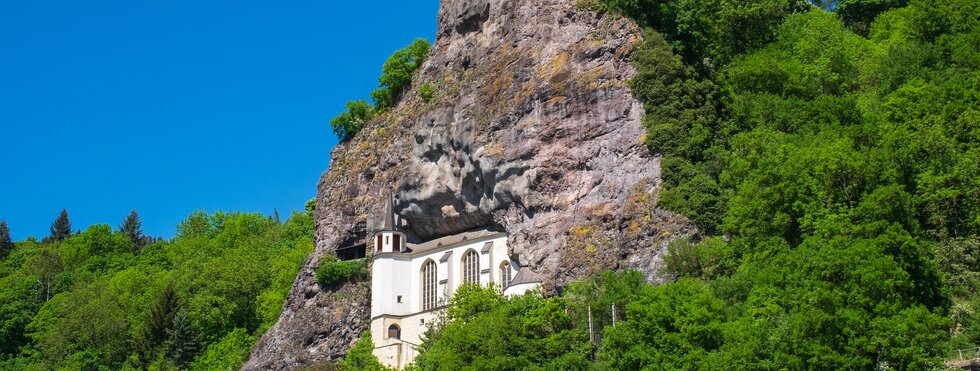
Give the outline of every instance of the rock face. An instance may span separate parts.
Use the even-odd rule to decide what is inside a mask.
[[[579,0],[442,0],[438,33],[431,54],[396,107],[367,124],[355,138],[338,146],[332,153],[333,162],[318,184],[316,248],[297,279],[277,324],[259,341],[245,369],[277,369],[296,368],[342,357],[369,321],[369,283],[361,282],[320,289],[313,273],[320,257],[351,243],[347,237],[366,225],[372,230],[388,191],[394,191],[398,213],[410,238],[421,240],[488,226],[508,231],[511,258],[544,274],[549,288],[557,288],[569,280],[607,269],[640,269],[652,282],[661,280],[658,270],[667,241],[696,232],[688,220],[656,207],[660,180],[660,160],[643,145],[642,106],[630,92],[627,82],[634,72],[628,58],[641,39],[639,27],[625,19],[603,15],[577,5]],[[432,84],[438,93],[427,103],[418,97],[417,88],[423,84]]]

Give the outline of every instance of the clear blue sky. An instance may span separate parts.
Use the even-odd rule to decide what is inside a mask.
[[[270,215],[276,207],[284,218],[314,196],[319,175],[329,166],[329,151],[337,142],[328,123],[348,99],[366,98],[376,86],[382,63],[390,54],[418,37],[435,38],[438,1],[245,1],[119,0],[115,1],[0,1],[0,219],[7,219],[15,241],[31,235],[43,237],[61,209],[66,207],[76,230],[99,222],[117,226],[132,207],[140,211],[146,233],[170,238],[177,224],[193,210],[255,211]]]

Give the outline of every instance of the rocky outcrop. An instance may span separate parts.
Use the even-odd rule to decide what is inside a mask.
[[[389,189],[394,191],[399,215],[410,238],[420,240],[487,226],[508,231],[510,257],[544,274],[549,287],[555,288],[572,279],[607,269],[637,268],[652,281],[660,280],[658,269],[666,243],[677,236],[696,233],[689,221],[656,207],[661,174],[658,158],[643,145],[642,108],[626,84],[634,72],[627,59],[641,40],[639,27],[625,19],[599,14],[578,5],[578,0],[442,0],[437,38],[431,54],[397,106],[368,124],[354,139],[337,147],[332,154],[333,162],[318,184],[316,248],[295,283],[278,323],[258,343],[245,369],[291,368],[342,357],[369,320],[366,283],[319,289],[312,273],[320,256],[334,252],[359,225],[371,228]],[[416,87],[431,83],[438,91],[428,103],[417,96]]]

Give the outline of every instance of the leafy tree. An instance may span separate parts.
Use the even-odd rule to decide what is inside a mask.
[[[343,141],[349,140],[362,128],[365,123],[373,118],[375,113],[375,108],[367,102],[363,100],[356,100],[346,102],[346,110],[331,120],[331,125],[335,134]]]
[[[58,217],[53,223],[50,228],[50,233],[49,239],[52,241],[62,241],[71,236],[73,233],[70,221],[66,209],[63,209],[60,213]]]
[[[195,359],[190,368],[192,370],[225,370],[232,371],[237,370],[248,357],[252,346],[256,340],[254,337],[250,336],[246,330],[241,328],[237,328],[226,335],[222,340],[207,347],[203,353]]]
[[[836,2],[835,11],[842,19],[847,26],[858,34],[867,35],[872,23],[878,15],[890,9],[905,6],[909,0],[840,0]]]
[[[371,336],[370,331],[366,331],[362,333],[360,338],[342,359],[338,363],[339,369],[347,371],[361,370],[370,371],[380,371],[388,369],[382,365],[373,354],[374,345]]]
[[[410,85],[414,71],[421,67],[428,55],[430,45],[427,40],[418,37],[408,46],[395,52],[383,65],[382,74],[379,78],[379,87],[370,94],[378,110],[384,110],[393,106],[401,96],[404,90]]]
[[[4,259],[14,250],[15,246],[10,234],[10,230],[6,220],[0,220],[0,260]]]

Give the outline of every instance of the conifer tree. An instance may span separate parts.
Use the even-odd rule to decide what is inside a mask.
[[[63,209],[56,220],[53,223],[50,228],[51,235],[49,237],[50,240],[57,241],[61,241],[73,235],[71,223],[66,209]]]
[[[6,220],[0,220],[0,260],[5,259],[8,254],[14,249],[14,244],[10,235],[9,227]]]
[[[188,365],[193,359],[198,350],[199,340],[185,311],[180,311],[174,318],[170,327],[166,331],[167,335],[167,339],[164,344],[166,357],[174,363],[178,368],[182,369]]]
[[[145,320],[145,325],[139,339],[139,346],[142,360],[147,363],[157,358],[160,349],[168,339],[168,331],[172,331],[173,324],[175,319],[182,308],[179,298],[172,284],[169,284],[157,299],[154,305],[150,310]]]
[[[138,213],[135,209],[132,209],[123,222],[118,228],[118,231],[128,236],[131,241],[135,253],[137,253],[145,246],[148,241],[141,228],[141,219]]]

